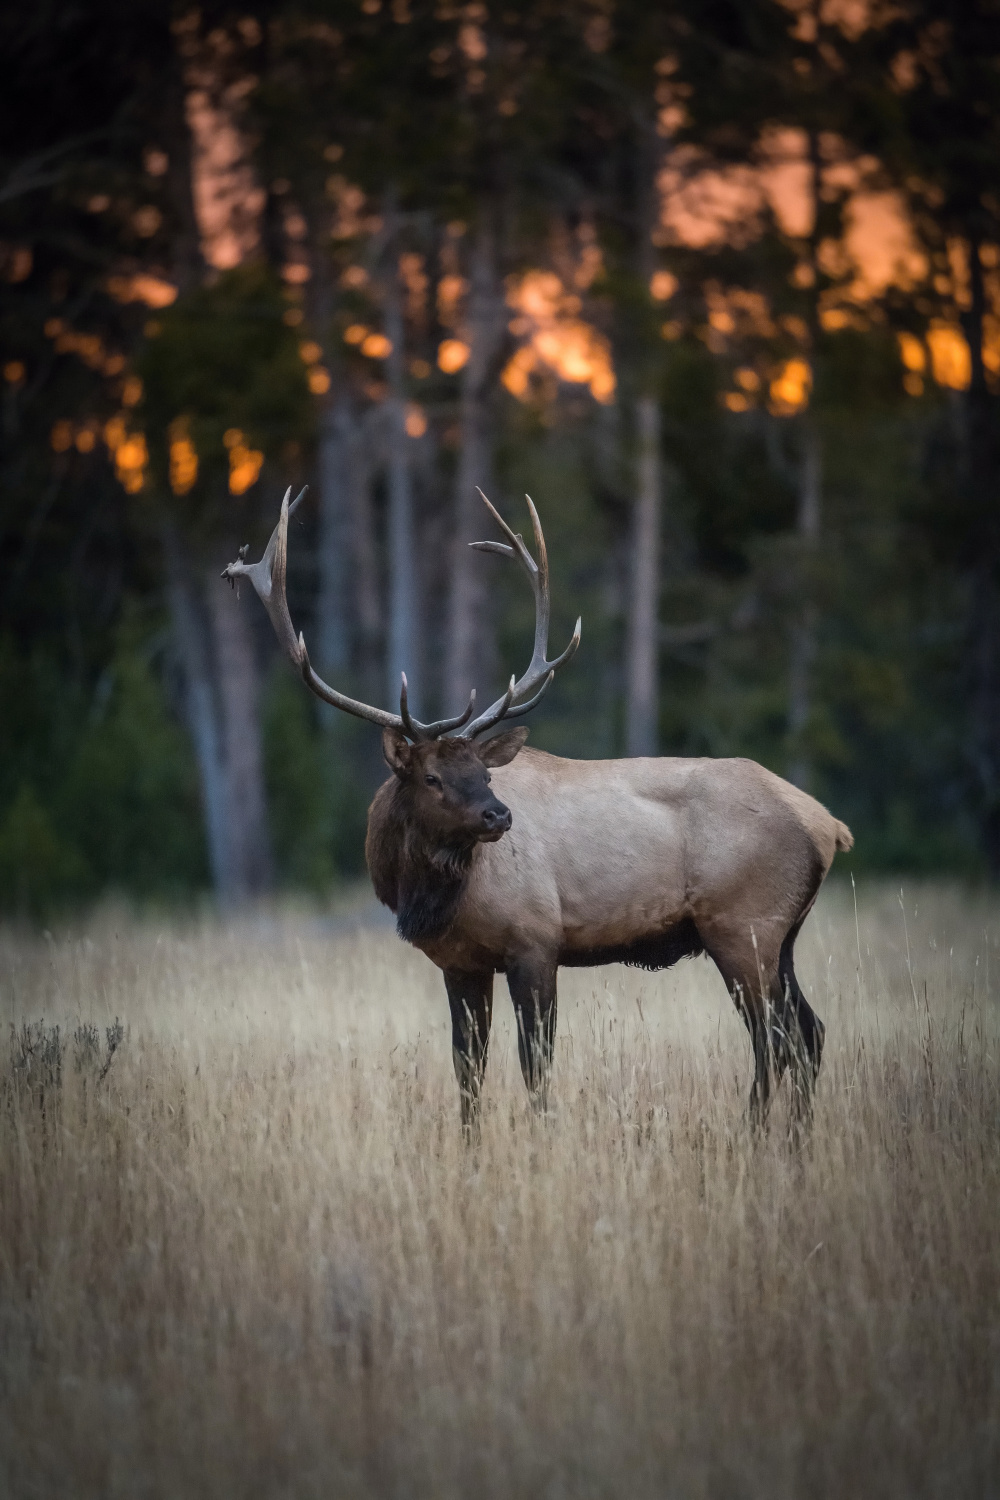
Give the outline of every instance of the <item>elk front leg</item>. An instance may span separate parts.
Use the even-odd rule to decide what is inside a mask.
[[[554,961],[534,959],[516,962],[507,968],[507,981],[514,1007],[517,1030],[520,1066],[534,1109],[540,1113],[546,1112],[557,1021],[557,968]]]
[[[444,974],[452,1018],[453,1063],[460,1090],[462,1126],[468,1132],[478,1124],[481,1089],[486,1066],[491,1023],[494,976],[492,972],[465,972],[445,969]]]

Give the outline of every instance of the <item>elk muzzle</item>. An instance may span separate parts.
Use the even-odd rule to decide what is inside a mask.
[[[494,798],[490,805],[485,808],[481,816],[482,831],[480,835],[480,841],[487,842],[496,842],[511,828],[512,818],[511,810]]]

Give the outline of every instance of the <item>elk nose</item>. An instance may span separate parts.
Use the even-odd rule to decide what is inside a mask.
[[[512,817],[510,810],[501,804],[497,804],[496,806],[485,810],[482,816],[483,823],[486,830],[492,832],[499,830],[506,831],[511,827]]]

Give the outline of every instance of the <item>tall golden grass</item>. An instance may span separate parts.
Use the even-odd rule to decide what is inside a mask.
[[[613,969],[562,973],[553,1112],[539,1120],[528,1110],[501,979],[480,1144],[472,1150],[461,1139],[443,983],[431,965],[384,929],[329,930],[318,919],[277,913],[252,922],[171,924],[108,914],[57,936],[0,933],[0,1016],[14,1028],[0,1071],[0,1486],[9,1496],[806,1497],[989,1495],[1000,1491],[1000,1027],[996,994],[1000,903],[946,890],[862,893],[857,924],[849,887],[827,893],[800,940],[800,976],[828,1031],[811,1140],[791,1148],[781,1100],[766,1138],[751,1140],[743,1120],[751,1065],[744,1031],[714,969],[699,959],[660,976]],[[109,1060],[106,1031],[119,1016],[125,1036]]]

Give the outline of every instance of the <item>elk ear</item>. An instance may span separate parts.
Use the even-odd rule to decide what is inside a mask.
[[[530,732],[527,727],[515,727],[489,740],[477,747],[479,756],[485,766],[494,768],[507,765],[515,758],[524,745]]]
[[[405,778],[410,766],[412,746],[400,730],[390,727],[383,728],[382,741],[383,756],[390,769],[401,779]]]

